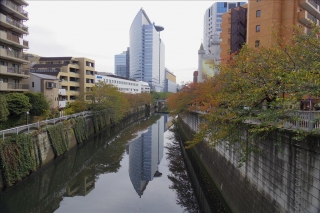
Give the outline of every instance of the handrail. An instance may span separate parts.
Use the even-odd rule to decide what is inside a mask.
[[[5,139],[6,135],[11,134],[18,134],[22,132],[25,132],[30,133],[30,130],[35,129],[33,130],[38,130],[40,127],[50,125],[54,125],[65,120],[67,120],[71,118],[83,117],[87,117],[91,115],[93,113],[90,111],[84,111],[82,112],[70,115],[65,116],[61,116],[61,117],[48,120],[38,121],[38,122],[20,126],[14,127],[9,129],[1,130],[0,133],[0,138],[1,136],[3,140]]]

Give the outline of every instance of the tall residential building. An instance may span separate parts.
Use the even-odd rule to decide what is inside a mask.
[[[177,91],[177,89],[176,76],[166,68],[165,69],[166,73],[165,86],[164,92],[169,92],[176,93]]]
[[[248,13],[248,31],[247,42],[250,47],[267,46],[271,46],[275,42],[272,33],[272,29],[278,31],[281,37],[286,37],[288,42],[290,42],[290,38],[292,35],[291,31],[293,26],[297,26],[303,30],[306,34],[310,31],[311,23],[316,23],[319,27],[320,23],[320,0],[292,0],[288,1],[270,0],[249,0]]]
[[[28,3],[23,0],[0,0],[0,92],[11,92],[28,91],[29,89],[28,85],[22,83],[22,79],[28,78],[29,74],[28,69],[23,69],[22,65],[29,62],[23,58],[23,49],[28,49],[29,47],[28,41],[23,40],[23,35],[28,35],[28,27],[23,23],[28,20],[28,13],[24,9],[25,6],[28,6]]]
[[[91,59],[86,58],[64,57],[35,57],[31,54],[25,55],[30,57],[31,64],[30,73],[37,73],[49,75],[57,77],[61,83],[61,89],[65,89],[65,95],[63,95],[62,99],[67,101],[71,101],[75,100],[77,96],[83,95],[87,91],[94,85],[95,81],[95,61]],[[58,86],[57,84],[52,86]],[[32,82],[29,83],[32,84]]]
[[[205,54],[209,54],[214,56],[215,58],[219,58],[220,56],[220,45],[221,39],[220,37],[221,29],[220,25],[222,21],[222,14],[228,11],[228,9],[234,8],[242,5],[246,3],[244,2],[216,2],[210,7],[206,10],[204,17],[203,43],[205,52]]]
[[[129,53],[129,48],[127,48],[127,51],[123,51],[123,53],[115,55],[115,64],[114,73],[119,76],[127,78],[129,78],[130,74],[129,73],[130,62]]]
[[[233,53],[240,50],[242,44],[247,43],[249,47],[253,47],[257,48],[261,46],[269,47],[275,43],[274,31],[280,36],[287,39],[281,44],[284,44],[291,41],[293,27],[300,27],[304,33],[309,33],[313,23],[320,25],[320,0],[292,0],[288,1],[270,0],[249,0],[249,4],[241,7],[233,8],[221,16],[223,20],[221,25],[222,29],[221,38],[222,36],[221,49],[221,60],[226,59]]]
[[[130,78],[131,78],[146,82],[150,85],[151,89],[152,90],[160,92],[160,91],[164,91],[165,81],[165,45],[160,37],[160,33],[164,28],[160,26],[157,26],[153,23],[152,23],[143,9],[141,9],[137,14],[132,23],[130,30]]]

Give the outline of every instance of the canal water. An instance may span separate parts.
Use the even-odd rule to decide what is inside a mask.
[[[6,190],[0,194],[0,212],[18,213],[23,212],[31,213],[42,212],[54,212],[58,213],[73,212],[148,212],[211,212],[210,208],[200,206],[206,198],[199,194],[199,190],[194,191],[195,184],[190,181],[188,173],[174,132],[169,130],[168,115],[155,115],[139,121],[132,125],[123,124],[120,129],[109,128],[95,136],[82,145],[77,147],[58,159],[14,186]],[[214,212],[224,212],[222,207]]]

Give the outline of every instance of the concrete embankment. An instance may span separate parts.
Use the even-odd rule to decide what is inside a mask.
[[[251,213],[266,212],[274,213],[277,212],[320,212],[320,142],[319,138],[309,138],[304,141],[297,141],[287,132],[274,132],[263,138],[255,138],[254,145],[262,150],[262,153],[254,152],[250,153],[246,162],[239,168],[240,154],[238,144],[229,146],[225,143],[219,143],[214,147],[210,147],[207,142],[202,142],[192,148],[199,161],[206,170],[229,207],[234,213],[253,212]],[[189,114],[184,116],[179,120],[179,124],[184,133],[190,137],[196,132],[199,126],[203,121],[201,117],[196,114]]]

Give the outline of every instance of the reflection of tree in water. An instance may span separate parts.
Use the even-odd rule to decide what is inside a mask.
[[[166,146],[167,151],[167,155],[166,159],[170,162],[168,166],[171,173],[168,177],[172,182],[172,185],[168,188],[176,190],[177,194],[177,198],[176,202],[180,205],[185,208],[183,212],[198,212],[199,210],[198,204],[189,178],[187,172],[182,155],[181,154],[179,143],[174,137],[170,138],[171,143]]]
[[[158,120],[162,116],[156,115],[158,116],[153,116],[146,120],[141,121],[132,126],[130,126],[124,131],[114,139],[112,143],[105,145],[104,148],[99,150],[94,156],[93,162],[96,166],[95,170],[96,172],[96,178],[98,178],[100,174],[109,173],[116,173],[120,169],[121,165],[120,163],[122,159],[127,143],[131,140],[136,137],[136,133],[146,129]],[[108,135],[116,135],[120,132],[111,130],[109,133],[105,133]],[[105,141],[104,137],[101,139]]]

